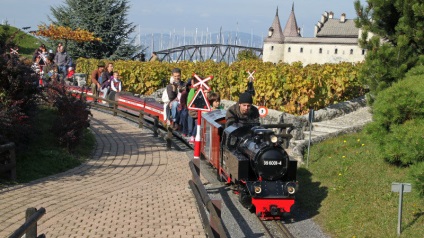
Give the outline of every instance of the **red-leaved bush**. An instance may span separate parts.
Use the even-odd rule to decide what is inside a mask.
[[[66,90],[65,86],[57,83],[56,84],[52,84],[45,87],[46,97],[47,102],[56,108],[58,113],[56,119],[52,123],[52,130],[61,145],[65,147],[71,152],[82,140],[84,130],[89,127],[89,116],[92,115],[89,109],[88,105],[84,99],[78,99],[74,97],[68,92]]]

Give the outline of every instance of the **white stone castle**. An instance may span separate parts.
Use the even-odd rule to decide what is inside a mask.
[[[272,25],[269,29],[268,36],[264,39],[263,52],[263,62],[269,62],[276,63],[280,62],[291,63],[299,61],[304,65],[311,64],[337,63],[344,62],[360,62],[364,60],[366,51],[360,47],[359,42],[361,35],[361,30],[355,26],[354,20],[350,19],[346,19],[344,12],[339,19],[334,19],[334,12],[324,12],[320,20],[315,27],[314,37],[302,37],[300,33],[300,29],[297,24],[294,12],[294,3],[292,9],[284,30],[282,30],[278,14],[278,7]]]

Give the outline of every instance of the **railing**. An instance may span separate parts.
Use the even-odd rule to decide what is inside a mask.
[[[25,223],[18,228],[13,234],[8,237],[10,238],[21,238],[24,234],[26,238],[45,238],[44,234],[37,236],[37,222],[46,212],[45,208],[41,207],[38,211],[36,208],[28,208],[26,211],[26,219]]]
[[[105,110],[113,112],[113,116],[117,116],[119,114],[125,117],[129,117],[133,119],[134,121],[138,122],[139,128],[141,128],[145,127],[151,129],[152,129],[153,133],[154,133],[154,137],[158,137],[159,135],[158,129],[159,123],[159,118],[156,116],[152,116],[154,115],[147,114],[140,110],[138,111],[139,115],[137,116],[131,115],[123,111],[118,109],[118,107],[122,107],[125,108],[136,111],[135,110],[129,106],[120,103],[113,100],[105,99],[105,98],[92,95],[88,96],[92,98],[94,99],[92,100],[99,100],[105,101],[107,105],[104,105],[100,103],[95,104],[91,104],[91,106]],[[147,116],[153,119],[153,123],[152,127],[145,123],[145,119],[144,116]],[[84,93],[81,93],[82,96],[87,97]]]
[[[11,180],[15,180],[16,178],[16,162],[15,149],[15,145],[12,141],[11,143],[0,145],[0,174],[8,174],[8,176]]]
[[[205,188],[202,183],[200,179],[200,159],[194,159],[189,162],[190,169],[192,173],[192,180],[189,181],[189,184],[194,195],[197,203],[203,224],[208,235],[208,237],[219,237],[226,238],[227,236],[223,227],[221,216],[221,200],[217,199],[210,199]],[[207,211],[209,214],[209,219],[207,216]]]

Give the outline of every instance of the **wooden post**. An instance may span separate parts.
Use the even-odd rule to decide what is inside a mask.
[[[113,115],[116,116],[117,116],[117,109],[118,105],[115,101],[113,108]]]
[[[35,222],[27,229],[26,234],[26,238],[36,238],[37,236],[37,223]],[[27,208],[26,213],[26,222],[28,222],[30,217],[37,212],[37,209],[35,208]]]
[[[10,163],[11,163],[13,167],[10,171],[10,179],[12,180],[16,180],[16,159],[15,152],[15,148],[13,145],[13,147],[10,151]]]
[[[154,137],[158,137],[158,131],[159,119],[156,115],[156,117],[154,117],[154,122],[153,129]]]
[[[221,235],[218,228],[220,221],[221,223],[221,206],[222,208],[221,200],[219,199],[211,199],[211,201],[216,212],[218,217],[217,218],[213,218],[210,212],[210,219],[209,217],[210,223],[210,225],[215,236],[216,237],[223,237],[222,234]]]
[[[144,118],[143,113],[141,110],[138,115],[138,128],[143,128],[143,124]]]
[[[168,125],[166,139],[167,149],[170,150],[171,148],[171,142],[172,134],[172,130]]]

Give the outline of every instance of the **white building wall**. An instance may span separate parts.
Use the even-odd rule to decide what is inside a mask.
[[[285,52],[284,48],[284,44],[270,43],[264,43],[263,48],[263,54],[262,58],[264,62],[268,62],[277,63],[281,61],[284,61],[284,52]]]
[[[303,65],[312,64],[338,63],[343,62],[359,62],[363,61],[365,56],[363,50],[357,45],[352,45],[318,44],[304,44],[292,43],[290,44],[284,44],[284,62],[288,63],[290,64],[294,62],[301,61]],[[265,56],[265,49],[264,54]]]

